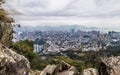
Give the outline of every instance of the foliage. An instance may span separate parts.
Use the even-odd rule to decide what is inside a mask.
[[[21,41],[14,43],[13,44],[14,49],[19,50],[21,52],[33,52],[34,48],[34,46],[32,45],[34,45],[32,41],[26,40],[21,40]]]
[[[30,62],[34,61],[32,60],[35,59],[37,55],[33,52],[34,49],[33,42],[28,40],[21,40],[21,41],[14,43],[12,43],[11,48],[18,53],[25,56],[26,57],[27,57]]]
[[[77,70],[82,71],[80,70],[85,69],[86,66],[85,65],[84,61],[78,60],[74,60],[68,57],[62,56],[54,56],[54,59],[56,59],[56,62],[60,63],[61,61],[65,61],[65,62],[70,64],[71,65],[75,66],[77,69]],[[87,67],[92,67],[90,65],[88,66],[87,64]]]
[[[105,50],[102,52],[108,56],[112,56],[111,55],[115,56],[119,56],[120,54],[120,44],[113,46],[108,46],[106,50]]]
[[[30,62],[31,69],[36,70],[36,69],[40,70],[44,70],[42,69],[46,67],[47,64],[48,66],[49,62],[45,60],[41,61],[40,58],[40,56],[36,53],[34,53],[33,49],[34,51],[34,45],[33,41],[27,40],[21,40],[21,41],[14,43],[11,45],[11,48],[18,53],[25,56]]]

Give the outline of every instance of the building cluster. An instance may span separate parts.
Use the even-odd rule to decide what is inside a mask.
[[[76,31],[73,29],[69,30],[71,31],[42,31],[26,32],[22,32],[18,34],[14,34],[18,37],[20,38],[16,39],[13,39],[17,41],[26,39],[33,40],[34,42],[34,51],[40,53],[38,52],[46,54],[53,53],[53,54],[58,53],[62,51],[71,50],[84,52],[87,51],[98,51],[106,49],[109,46],[113,46],[117,44],[119,44],[120,38],[120,33],[118,32],[111,31],[111,32],[106,33],[102,33],[99,31],[82,31],[78,30]]]

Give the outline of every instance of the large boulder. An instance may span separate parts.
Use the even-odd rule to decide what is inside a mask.
[[[55,65],[47,65],[45,69],[42,71],[41,71],[40,75],[53,75],[57,66]]]
[[[23,56],[18,54],[10,49],[9,49],[0,43],[0,75],[29,75],[30,68],[29,61]]]
[[[90,69],[84,69],[81,74],[82,75],[99,75],[98,71],[97,70],[93,68],[88,68]]]
[[[58,66],[56,70],[56,73],[54,74],[59,75],[79,75],[79,73],[76,68],[76,67],[73,66],[63,61],[58,65]]]
[[[79,75],[79,73],[75,67],[70,65],[69,64],[64,62],[63,60],[59,65],[47,65],[45,69],[42,71],[41,71],[40,75]]]
[[[100,75],[120,75],[120,56],[115,57],[111,56],[113,57],[109,57],[101,58],[101,63],[100,64],[99,71]]]

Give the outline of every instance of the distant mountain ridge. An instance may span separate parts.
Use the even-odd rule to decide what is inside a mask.
[[[71,29],[80,30],[85,31],[89,31],[96,30],[97,31],[102,29],[95,27],[88,27],[81,25],[62,25],[60,26],[38,26],[34,27],[30,26],[23,26],[19,27],[15,26],[14,29],[16,32],[29,31],[34,31],[38,30],[45,31],[69,31]]]

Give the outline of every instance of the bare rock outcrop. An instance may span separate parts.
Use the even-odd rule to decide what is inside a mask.
[[[102,58],[101,61],[100,65],[99,70],[100,75],[120,75],[120,56],[114,57],[113,56],[111,57]]]
[[[40,75],[79,75],[79,73],[75,67],[70,65],[69,64],[64,62],[63,60],[59,65],[47,65],[45,69],[42,71],[41,71]]]
[[[18,54],[10,49],[8,49],[8,48],[4,46],[0,43],[0,75],[31,75],[29,73],[30,69],[29,62],[24,56]]]
[[[101,60],[98,71],[97,70],[92,68],[86,69],[83,70],[81,74],[82,75],[120,75],[120,56],[115,56],[117,57],[110,56],[112,57],[107,57],[101,58]]]
[[[12,25],[11,23],[15,21],[10,17],[8,16],[6,12],[1,6],[1,3],[0,5],[0,75],[30,75],[30,67],[29,62],[24,56],[20,55],[17,53],[8,48],[11,44],[13,37],[13,30]],[[5,0],[1,0],[0,3],[3,1]]]
[[[88,68],[90,69],[84,69],[81,74],[82,75],[99,75],[98,71],[97,70],[93,68]]]
[[[13,32],[12,24],[11,23],[15,21],[11,18],[9,17],[8,17],[4,9],[2,8],[0,8],[0,42],[6,46],[9,47],[11,42],[13,38],[13,34],[12,36]]]

